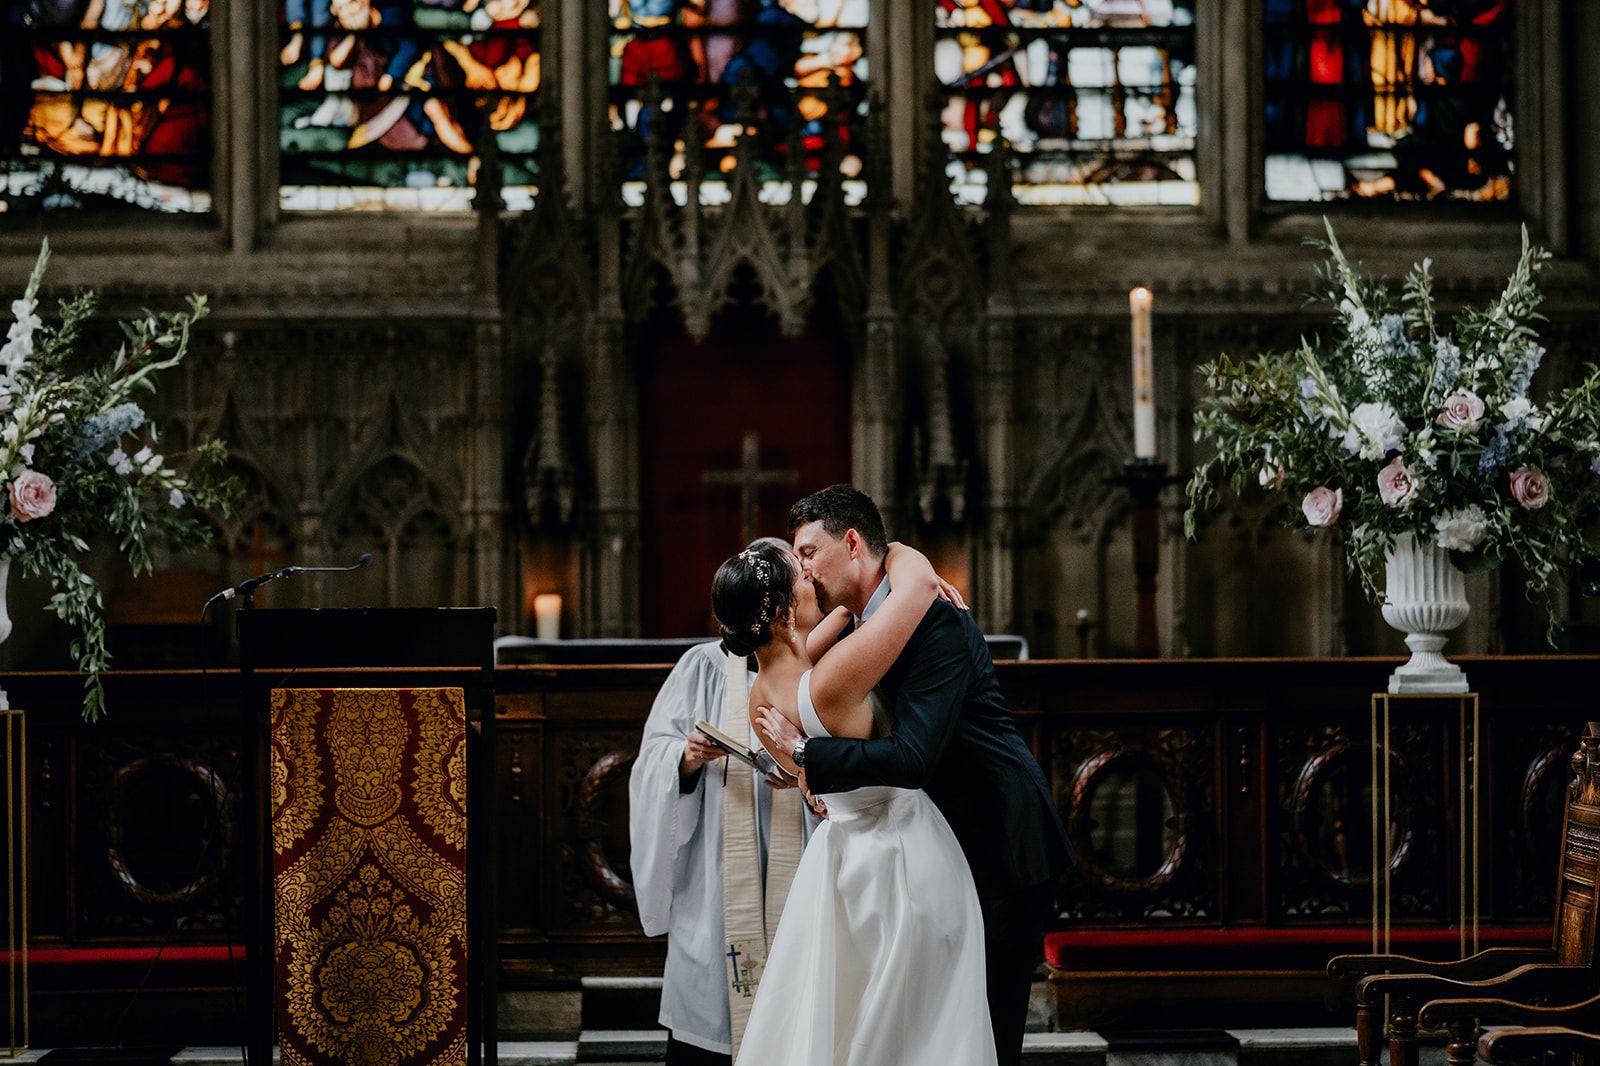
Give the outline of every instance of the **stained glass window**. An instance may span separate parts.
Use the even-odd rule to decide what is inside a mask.
[[[1197,203],[1194,28],[1196,0],[936,0],[934,70],[948,93],[942,115],[943,138],[954,156],[950,173],[959,197],[977,203],[985,198],[984,156],[1003,137],[1020,157],[1014,187],[1018,201],[1033,203],[1131,205]]]
[[[535,181],[534,153],[538,140],[535,98],[541,75],[539,0],[283,0],[279,60],[281,76],[281,205],[287,210],[464,210],[470,208],[486,135],[495,136],[506,204],[513,209],[530,207]]]
[[[804,153],[807,172],[818,173],[825,160],[835,158],[854,195],[859,197],[865,132],[867,66],[865,41],[871,0],[609,0],[611,120],[618,137],[625,198],[634,199],[642,192],[646,135],[672,137],[668,168],[675,179],[685,168],[685,124],[692,122],[703,150],[707,183],[701,194],[713,202],[726,187],[715,179],[734,170],[740,135],[756,137],[754,156],[764,179],[782,180],[793,143]],[[739,98],[747,92],[753,98],[744,106]]]
[[[209,33],[209,0],[10,0],[0,12],[0,210],[8,213],[71,209],[136,208],[173,212],[209,212],[212,150]]]
[[[1510,103],[1512,0],[1265,0],[1266,148],[1265,186],[1268,199],[1279,201],[1370,200],[1433,200],[1496,201],[1510,198],[1513,137]]]

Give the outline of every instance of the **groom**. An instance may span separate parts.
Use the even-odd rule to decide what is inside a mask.
[[[894,705],[894,726],[889,736],[872,740],[803,736],[780,714],[759,707],[758,722],[803,770],[810,793],[827,794],[872,785],[925,789],[950,824],[969,862],[984,916],[988,1002],[1001,1066],[1019,1063],[1032,976],[1056,877],[1074,858],[1041,769],[1028,748],[1001,693],[984,637],[969,614],[938,598],[881,685]],[[885,567],[887,540],[881,517],[870,496],[841,484],[802,498],[788,516],[796,553],[825,613],[843,604],[859,622],[867,620],[890,593]]]

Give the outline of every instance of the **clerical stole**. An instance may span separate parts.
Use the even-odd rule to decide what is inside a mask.
[[[466,726],[463,690],[449,689],[274,689],[271,694],[271,802],[274,857],[276,1006],[283,1066],[357,1062],[401,1066],[466,1062]]]
[[[730,759],[724,793],[723,832],[723,872],[726,954],[730,1006],[732,1057],[736,1060],[754,999],[803,846],[804,810],[799,789],[773,790],[764,893],[758,831],[758,777]],[[760,746],[749,720],[746,660],[742,657],[727,655],[727,685],[720,727],[734,737],[750,736],[752,747]]]

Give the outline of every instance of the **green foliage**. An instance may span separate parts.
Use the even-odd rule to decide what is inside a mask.
[[[37,294],[49,260],[49,243],[44,244],[22,300],[14,302],[7,343],[0,350],[0,473],[6,496],[0,516],[0,553],[15,558],[25,575],[47,577],[53,590],[48,609],[76,632],[69,651],[85,677],[84,717],[96,721],[105,709],[100,673],[108,666],[101,591],[77,560],[88,551],[90,538],[110,533],[135,575],[151,571],[150,544],[159,539],[178,549],[206,544],[214,532],[205,514],[226,515],[236,503],[239,487],[224,472],[226,448],[214,440],[185,453],[165,456],[154,450],[160,438],[136,399],[155,392],[158,374],[182,363],[194,325],[207,313],[204,296],[190,296],[186,311],[153,313],[120,325],[124,339],[108,361],[76,374],[66,364],[76,355],[83,324],[97,308],[92,292],[59,301],[59,320],[47,325],[37,314]]]
[[[1184,528],[1192,540],[1198,511],[1217,505],[1219,482],[1241,491],[1249,480],[1285,495],[1285,524],[1328,528],[1341,535],[1348,566],[1375,600],[1382,600],[1381,579],[1394,539],[1405,532],[1449,550],[1454,563],[1465,572],[1487,571],[1514,557],[1528,574],[1529,594],[1546,597],[1595,550],[1584,538],[1583,523],[1600,499],[1600,370],[1589,364],[1582,382],[1534,404],[1528,390],[1544,355],[1534,327],[1542,299],[1536,281],[1550,255],[1532,245],[1524,227],[1519,260],[1500,295],[1486,307],[1463,309],[1446,325],[1435,310],[1431,262],[1425,260],[1408,272],[1397,298],[1382,279],[1368,276],[1346,257],[1329,225],[1326,240],[1310,242],[1327,252],[1312,299],[1334,308],[1334,335],[1327,344],[1303,338],[1299,349],[1237,362],[1224,356],[1201,368],[1207,391],[1195,416],[1195,440],[1212,442],[1218,453],[1191,474]],[[1558,625],[1550,602],[1549,631],[1552,641]]]

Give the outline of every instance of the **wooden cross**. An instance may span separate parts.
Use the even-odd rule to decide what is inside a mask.
[[[265,544],[264,526],[258,522],[252,526],[250,545],[246,551],[230,551],[229,559],[248,561],[251,576],[265,573],[271,565],[288,559],[289,555],[286,551],[269,549]],[[265,592],[264,588],[256,593],[258,599]]]
[[[708,485],[731,485],[739,488],[741,503],[741,543],[747,545],[757,537],[758,498],[761,488],[772,485],[792,485],[798,481],[798,472],[792,469],[762,470],[759,463],[759,434],[755,431],[747,431],[743,434],[741,467],[735,470],[707,471],[702,472],[702,483]]]
[[[268,549],[265,544],[263,524],[257,523],[252,527],[249,549],[242,551],[229,553],[229,558],[236,560],[249,560],[251,576],[266,572],[268,564],[287,559],[289,553],[279,550]]]

